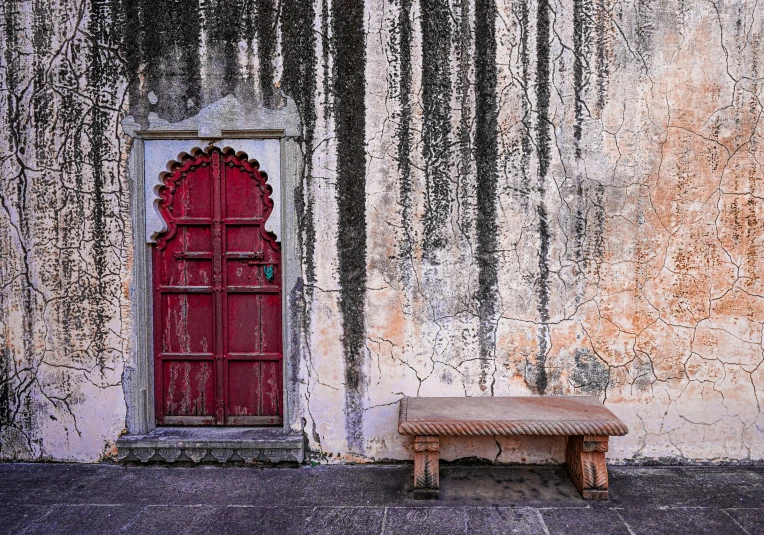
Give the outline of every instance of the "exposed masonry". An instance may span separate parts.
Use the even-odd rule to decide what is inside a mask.
[[[764,16],[753,0],[736,3],[626,0],[459,0],[335,2],[320,0],[285,3],[267,0],[161,3],[146,0],[4,1],[0,5],[0,453],[2,459],[70,459],[90,461],[114,455],[113,444],[125,424],[126,405],[122,384],[130,374],[135,315],[128,290],[133,274],[132,214],[136,206],[125,165],[132,146],[119,127],[129,114],[145,128],[151,120],[181,122],[231,95],[245,108],[283,109],[290,95],[302,118],[302,182],[295,195],[302,266],[299,285],[283,289],[292,311],[290,395],[314,459],[331,461],[410,458],[409,446],[395,431],[396,401],[404,395],[590,394],[599,396],[633,431],[611,443],[609,457],[626,462],[648,459],[755,460],[764,458],[764,421],[759,400],[764,386],[764,180],[761,129]],[[488,438],[466,445],[442,444],[444,459],[475,455],[502,461],[560,460],[563,451],[557,442],[537,443],[530,453],[517,440]]]

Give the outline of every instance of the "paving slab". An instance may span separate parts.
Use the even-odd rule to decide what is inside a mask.
[[[467,516],[467,532],[489,535],[504,535],[508,534],[519,535],[546,535],[543,521],[539,514],[538,510],[530,508],[526,509],[512,508],[470,508],[466,510]]]
[[[596,534],[605,535],[633,535],[616,510],[603,508],[553,508],[540,511],[549,532],[562,535],[579,535],[583,534],[592,535]]]
[[[0,507],[0,535],[10,535],[19,533],[24,529],[30,526],[36,521],[46,521],[46,517],[53,507],[24,505],[10,505],[3,503]]]
[[[750,535],[764,535],[764,508],[742,509],[726,509],[725,512],[735,521],[736,525],[745,531]]]
[[[152,505],[144,508],[124,529],[123,533],[133,533],[145,535],[200,535],[224,532],[224,508],[207,505],[191,505],[185,506],[169,505]]]
[[[52,533],[66,535],[119,534],[212,534],[216,535],[289,534],[384,534],[520,534],[524,535],[607,534],[649,535],[653,534],[702,535],[706,533],[764,535],[764,471],[761,467],[611,467],[611,499],[606,502],[584,502],[560,466],[485,466],[445,465],[441,472],[441,499],[437,501],[414,501],[412,494],[412,468],[411,464],[282,468],[227,466],[143,466],[55,464],[4,464],[0,464],[0,534],[31,535]]]
[[[384,532],[399,535],[466,535],[468,531],[468,513],[462,508],[454,507],[404,508],[389,508]]]
[[[696,535],[746,535],[746,533],[724,510],[704,508],[683,507],[670,509],[650,510],[648,515],[646,510],[638,509],[627,509],[620,512],[623,519],[634,533],[639,534],[670,533],[684,533]]]
[[[97,506],[87,505],[58,505],[51,508],[50,512],[43,518],[31,523],[24,529],[19,531],[20,535],[40,535],[63,534],[92,535],[118,535],[141,513],[142,507],[134,505],[101,505]]]

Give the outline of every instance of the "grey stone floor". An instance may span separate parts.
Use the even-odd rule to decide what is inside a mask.
[[[0,464],[0,534],[271,534],[511,534],[722,534],[764,534],[764,469],[756,467],[610,467],[611,500],[607,502],[583,502],[561,467],[536,467],[442,466],[441,471],[441,499],[436,502],[414,501],[411,497],[411,466],[328,466],[285,468],[219,467],[215,466],[173,467],[55,464]]]

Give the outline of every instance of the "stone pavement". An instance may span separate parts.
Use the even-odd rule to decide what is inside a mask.
[[[220,534],[385,534],[389,535],[464,534],[693,534],[764,534],[764,467],[611,467],[610,502],[583,502],[561,466],[447,466],[441,467],[441,499],[436,502],[414,501],[411,497],[411,465],[329,466],[290,468],[220,467],[216,466],[176,467],[56,464],[0,464],[0,534]]]

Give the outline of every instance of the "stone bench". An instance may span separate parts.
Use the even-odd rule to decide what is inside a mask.
[[[608,437],[627,435],[628,427],[594,397],[421,397],[403,398],[400,402],[398,433],[414,436],[414,499],[437,499],[439,488],[439,436],[488,436],[527,435],[566,436],[566,469],[584,499],[608,500],[608,479],[605,453],[608,449]]]

